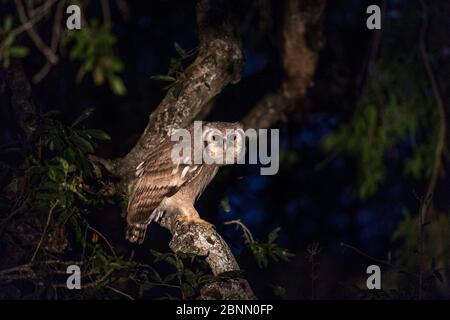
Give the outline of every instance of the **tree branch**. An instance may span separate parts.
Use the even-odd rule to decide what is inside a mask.
[[[282,61],[285,77],[279,89],[263,97],[244,118],[242,122],[246,128],[268,128],[283,119],[286,113],[291,111],[300,104],[305,97],[308,89],[313,85],[312,79],[315,71],[319,55],[319,51],[323,46],[322,35],[320,25],[321,19],[325,5],[325,1],[321,0],[289,0],[284,3],[283,14],[283,25],[280,42]]]
[[[13,109],[19,125],[25,135],[26,140],[29,141],[36,129],[35,119],[30,115],[35,112],[35,108],[30,98],[31,94],[31,87],[21,64],[19,61],[13,61],[7,71],[6,81],[11,93],[11,105]]]
[[[199,0],[196,6],[197,19],[200,45],[198,55],[194,62],[186,69],[179,79],[181,88],[180,92],[175,95],[175,87],[171,88],[155,111],[150,115],[149,120],[144,132],[135,146],[125,157],[114,162],[112,167],[121,179],[120,189],[124,192],[129,194],[132,189],[135,179],[135,169],[137,165],[153,147],[173,129],[189,125],[210,102],[227,84],[238,82],[243,64],[243,58],[240,46],[240,42],[234,25],[231,21],[230,2]],[[170,231],[173,237],[169,245],[173,251],[205,257],[214,275],[218,275],[225,272],[239,271],[239,267],[227,244],[213,228],[207,225],[195,223],[186,224],[178,217],[182,214],[178,212],[167,212],[164,217],[159,223]],[[242,279],[228,279],[208,284],[202,291],[201,298],[206,299],[218,298],[223,299],[237,298],[242,299],[254,299],[255,297],[247,281]]]
[[[36,46],[42,53],[47,59],[53,65],[57,63],[59,59],[55,54],[52,49],[47,46],[43,41],[37,32],[34,29],[32,24],[30,27],[25,30]],[[21,21],[22,25],[26,25],[30,20],[26,17],[25,9],[21,1],[22,0],[15,0],[15,2],[20,21]]]
[[[171,88],[155,111],[150,115],[149,120],[144,132],[135,146],[125,157],[115,162],[115,172],[123,179],[122,190],[128,192],[134,178],[134,170],[144,155],[174,128],[185,127],[191,123],[210,100],[222,91],[225,86],[230,83],[237,83],[240,79],[240,74],[243,64],[243,58],[240,46],[240,41],[232,23],[229,8],[216,8],[210,4],[215,1],[199,0],[196,7],[199,37],[200,42],[198,55],[194,62],[186,69],[180,78],[181,91],[175,95],[175,88]],[[227,7],[231,4],[227,1],[219,1]]]

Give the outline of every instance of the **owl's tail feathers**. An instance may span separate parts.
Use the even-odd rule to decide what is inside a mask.
[[[147,224],[131,224],[133,225],[128,225],[126,228],[126,234],[125,236],[127,240],[133,243],[135,243],[142,244],[144,240],[146,232],[147,226]]]
[[[165,211],[162,207],[157,207],[148,218],[146,222],[144,223],[132,223],[127,225],[126,230],[126,234],[125,236],[127,240],[133,243],[135,243],[142,244],[144,240],[146,232],[147,226],[153,221],[157,221],[161,218]]]

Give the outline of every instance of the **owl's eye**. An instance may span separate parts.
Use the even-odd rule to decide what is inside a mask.
[[[206,133],[206,139],[209,142],[215,142],[220,140],[220,133],[213,130],[211,130]]]

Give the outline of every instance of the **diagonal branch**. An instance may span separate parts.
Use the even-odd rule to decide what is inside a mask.
[[[319,51],[323,45],[322,35],[320,25],[323,12],[325,5],[325,1],[321,0],[289,0],[284,3],[283,12],[283,26],[281,32],[280,44],[282,63],[285,77],[279,89],[263,97],[244,118],[242,122],[246,128],[268,128],[283,119],[285,115],[297,107],[306,96],[308,88],[313,85],[313,79],[319,55]]]
[[[240,74],[243,64],[243,58],[237,33],[232,22],[229,8],[216,8],[212,5],[214,1],[199,0],[196,7],[199,37],[200,42],[198,55],[194,62],[185,70],[180,79],[181,91],[175,95],[175,88],[170,89],[155,111],[150,115],[149,120],[144,132],[135,146],[125,157],[115,162],[115,172],[121,177],[124,182],[121,187],[126,192],[134,175],[134,169],[148,151],[174,128],[184,127],[191,123],[213,97],[221,92],[224,87],[230,83],[237,83],[240,79]],[[230,6],[230,2],[219,2],[226,6]]]
[[[165,97],[150,117],[144,132],[135,146],[124,158],[117,160],[112,163],[115,172],[121,179],[120,189],[125,193],[129,193],[134,183],[136,166],[154,146],[174,128],[184,127],[190,124],[209,103],[227,84],[238,82],[243,64],[243,59],[238,34],[231,20],[230,8],[230,2],[219,2],[204,0],[199,0],[196,6],[199,40],[199,52],[197,58],[184,72],[179,79],[181,87],[179,92],[175,94],[175,87],[169,90]],[[204,256],[214,275],[218,275],[226,272],[239,271],[239,267],[227,244],[213,228],[204,224],[194,223],[186,224],[179,218],[180,212],[168,212],[159,223],[171,232],[173,237],[170,246],[173,251],[200,256]],[[242,299],[255,299],[247,280],[234,278],[210,283],[202,290],[201,298],[208,299],[214,298],[225,299],[237,298]]]
[[[45,44],[38,33],[35,30],[32,25],[25,30],[36,46],[42,53],[47,59],[53,65],[57,63],[59,59],[55,54],[54,51]],[[25,9],[21,1],[22,0],[15,0],[15,2],[20,21],[21,21],[22,25],[26,25],[30,20],[26,17]]]

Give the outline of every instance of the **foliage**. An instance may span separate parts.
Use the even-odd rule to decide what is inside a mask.
[[[48,229],[44,228],[43,247],[39,246],[33,264],[33,271],[39,274],[45,274],[44,291],[38,291],[34,293],[52,298],[57,294],[61,297],[84,298],[121,295],[130,298],[129,291],[134,292],[136,296],[152,295],[152,289],[158,288],[157,295],[163,290],[165,298],[176,299],[188,299],[197,296],[201,287],[208,282],[243,276],[238,271],[212,276],[206,263],[203,259],[172,253],[164,253],[153,250],[151,252],[155,258],[153,265],[142,264],[117,255],[114,249],[105,237],[89,224],[89,213],[112,199],[99,197],[97,191],[100,186],[96,183],[96,173],[89,159],[88,155],[95,151],[98,141],[111,139],[108,134],[98,129],[85,128],[84,123],[95,110],[89,107],[68,126],[57,119],[59,112],[52,111],[42,115],[38,114],[32,115],[39,121],[36,136],[40,138],[35,150],[29,157],[31,163],[29,177],[32,187],[30,199],[32,209],[25,213],[24,219],[38,217],[41,222],[51,218],[52,222]],[[281,248],[276,244],[279,227],[269,233],[267,244],[254,241],[248,244],[260,268],[267,267],[269,260],[288,260],[292,255],[288,250]],[[59,289],[65,287],[64,280],[58,285],[52,273],[57,273],[70,264],[78,264],[82,270],[84,290],[73,294],[69,291]],[[70,260],[66,257],[69,248],[73,249],[80,248]],[[48,265],[57,256],[58,265]],[[282,296],[282,288],[275,291]]]
[[[176,55],[170,58],[169,66],[168,70],[166,74],[160,74],[151,76],[150,79],[158,81],[162,81],[169,82],[169,85],[165,87],[165,91],[173,88],[172,92],[173,98],[178,98],[182,88],[181,77],[184,69],[183,62],[190,57],[195,53],[195,49],[188,52],[177,43],[175,42],[174,44]]]
[[[177,254],[173,253],[162,253],[152,249],[151,252],[155,258],[154,261],[155,264],[161,263],[165,264],[166,274],[163,276],[154,269],[150,275],[151,279],[157,282],[155,283],[150,283],[140,289],[141,290],[150,288],[156,286],[170,286],[177,289],[179,293],[179,298],[186,299],[191,299],[199,295],[199,291],[202,286],[210,282],[234,278],[243,276],[238,272],[225,273],[215,276],[207,272],[208,268],[205,262],[197,257]],[[177,298],[169,295],[168,298]]]
[[[341,152],[353,156],[357,162],[359,171],[358,180],[358,195],[362,198],[367,198],[376,192],[380,183],[386,178],[386,162],[395,158],[395,153],[401,152],[400,148],[405,145],[414,148],[413,154],[405,160],[404,174],[419,178],[429,175],[428,169],[432,160],[431,153],[435,133],[430,135],[436,128],[432,125],[435,116],[428,97],[424,94],[426,86],[422,81],[417,69],[415,60],[401,59],[393,62],[391,57],[387,60],[381,60],[377,62],[377,71],[367,84],[365,91],[358,104],[356,112],[351,122],[340,126],[337,130],[326,137],[323,142],[325,149],[332,152]],[[426,131],[427,136],[422,137]]]
[[[33,159],[34,165],[33,172],[38,191],[36,195],[40,205],[44,203],[47,206],[58,201],[58,206],[64,210],[74,208],[77,200],[84,202],[89,202],[86,192],[83,188],[86,180],[92,178],[92,170],[86,155],[93,152],[97,145],[95,140],[110,140],[109,135],[101,130],[95,129],[87,129],[79,127],[83,121],[90,116],[94,109],[87,109],[69,126],[65,125],[54,118],[55,112],[51,112],[40,117],[41,126],[39,132],[41,146],[51,154],[50,158],[42,160],[38,159]]]
[[[123,71],[123,64],[119,57],[114,54],[114,47],[116,43],[116,37],[112,31],[110,26],[105,24],[101,25],[93,18],[89,26],[85,26],[80,30],[76,32],[68,32],[67,37],[67,42],[72,45],[69,54],[69,60],[80,61],[81,65],[76,76],[76,81],[81,81],[87,73],[91,73],[93,81],[97,85],[102,85],[106,80],[113,93],[120,96],[125,95],[127,91],[122,79],[117,75]]]
[[[428,261],[429,271],[435,276],[442,281],[442,277],[436,267],[437,264],[446,264],[447,260],[450,255],[450,235],[447,233],[450,226],[450,216],[445,214],[441,214],[430,224],[424,226],[421,235],[420,227],[416,219],[406,212],[403,220],[399,225],[396,231],[392,236],[392,240],[401,243],[403,251],[398,254],[399,263],[403,266],[410,268],[414,268],[417,263],[413,253],[421,251],[426,255],[425,259]]]
[[[266,268],[270,260],[277,262],[281,260],[284,261],[289,261],[295,255],[288,250],[279,246],[276,242],[280,229],[281,228],[276,228],[268,234],[267,243],[263,243],[256,240],[247,243],[257,263],[260,268]]]
[[[105,286],[122,281],[117,277],[116,272],[129,268],[132,262],[124,261],[122,257],[117,257],[112,247],[108,249],[111,253],[107,254],[98,239],[100,234],[89,225],[88,218],[89,212],[94,208],[102,204],[104,200],[89,188],[94,188],[92,166],[88,159],[88,154],[93,153],[97,145],[97,141],[110,139],[108,134],[98,129],[86,129],[82,123],[91,115],[94,109],[87,109],[68,126],[56,119],[57,112],[49,112],[43,115],[35,114],[38,124],[36,135],[39,139],[35,149],[28,157],[30,163],[28,175],[29,185],[24,203],[30,202],[29,210],[23,213],[24,221],[31,221],[37,217],[41,221],[48,221],[42,232],[42,238],[36,248],[32,258],[33,264],[33,272],[47,275],[38,287],[43,286],[46,294],[50,294],[47,289],[53,292],[59,288],[52,272],[58,274],[59,268],[72,264],[79,264],[82,268],[82,273],[89,279],[83,279],[83,284],[88,290],[84,291],[85,297],[89,296],[93,290],[103,290]],[[75,257],[75,261],[66,257],[69,246],[72,250],[80,246],[79,255]],[[49,261],[53,261],[58,257],[56,266]],[[68,291],[64,291],[59,294],[66,295]],[[92,239],[88,238],[88,234],[92,234]],[[44,294],[38,290],[35,294]]]
[[[423,11],[418,14],[417,9],[412,6],[402,12],[402,19],[386,19],[381,46],[376,60],[368,62],[368,78],[351,119],[343,123],[322,141],[325,151],[351,157],[358,169],[356,191],[360,199],[365,199],[376,194],[388,175],[388,170],[397,170],[402,167],[399,173],[406,177],[411,177],[422,182],[430,179],[436,149],[439,125],[437,110],[429,79],[425,71],[422,54],[419,49],[420,41],[418,29],[423,22]],[[438,213],[436,208],[429,209],[437,215],[430,224],[420,225],[419,218],[408,213],[406,204],[402,204],[405,214],[392,237],[394,248],[383,265],[383,290],[360,289],[356,296],[362,299],[420,299],[428,297],[439,296],[438,291],[444,292],[446,288],[440,287],[448,274],[449,241],[447,233],[450,216],[446,213]],[[378,265],[381,259],[373,259]],[[431,55],[427,59],[433,59]],[[363,254],[367,258],[371,256]]]

